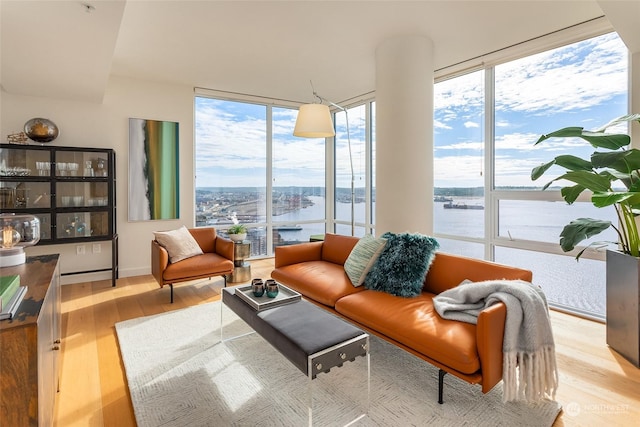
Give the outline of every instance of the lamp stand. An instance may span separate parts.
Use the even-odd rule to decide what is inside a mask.
[[[355,237],[355,177],[353,165],[353,159],[351,146],[349,125],[349,121],[347,109],[342,108],[345,113],[346,125],[348,144],[349,155],[351,175],[351,235]]]
[[[346,128],[347,134],[349,157],[350,164],[351,182],[351,235],[355,237],[355,177],[353,163],[352,146],[351,148],[350,134],[348,113],[347,109],[339,105],[325,99],[318,95],[314,89],[313,93],[317,98],[342,111],[345,113]]]

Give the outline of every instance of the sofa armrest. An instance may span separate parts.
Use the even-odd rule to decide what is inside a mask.
[[[151,266],[152,274],[158,283],[161,287],[164,285],[163,280],[163,273],[169,263],[169,256],[167,250],[163,247],[156,241],[152,239],[151,244]]]
[[[306,243],[301,243],[292,245],[278,246],[275,249],[275,259],[274,264],[275,268],[298,263],[312,261],[317,261],[322,260],[322,252],[323,242],[310,242]]]
[[[229,239],[217,235],[215,242],[215,253],[229,260],[234,261],[235,252],[234,251],[234,247],[235,243]]]
[[[482,376],[482,392],[486,393],[502,380],[503,370],[503,343],[506,315],[506,306],[500,302],[485,309],[479,314],[476,331],[477,335],[477,344],[479,356],[481,362]]]

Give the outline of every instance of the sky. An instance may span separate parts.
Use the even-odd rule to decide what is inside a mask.
[[[551,140],[534,147],[534,143],[540,135],[568,126],[582,126],[588,129],[594,129],[627,112],[627,50],[615,33],[602,36],[507,63],[495,67],[495,158],[497,186],[542,186],[553,176],[549,173],[536,182],[530,180],[531,169],[550,160],[557,155],[571,153],[586,158],[593,150],[580,140]],[[227,101],[198,97],[196,101],[196,187],[233,186],[265,187],[266,183],[267,129],[267,108],[263,105]],[[484,185],[485,160],[484,87],[484,70],[435,84],[434,91],[434,182],[436,187],[476,187]],[[297,138],[292,135],[297,113],[295,109],[273,107],[271,120],[273,137],[273,186],[325,186],[325,154],[324,139]],[[364,105],[349,109],[349,126],[357,187],[364,187],[366,111]],[[341,112],[336,115],[337,169],[336,183],[338,187],[349,187],[350,171],[345,115]]]
[[[552,159],[559,154],[572,154],[588,158],[593,149],[581,140],[549,140],[535,147],[538,136],[569,126],[579,126],[589,130],[597,128],[615,118],[627,113],[627,50],[616,34],[609,34],[507,63],[495,67],[495,186],[542,186],[554,176],[550,172],[535,182],[530,181],[530,173],[533,168]],[[484,70],[460,77],[436,84],[434,92],[434,148],[435,152],[434,181],[437,187],[484,186],[484,159],[487,149],[484,143]]]

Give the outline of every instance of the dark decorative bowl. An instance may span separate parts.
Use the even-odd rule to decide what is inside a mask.
[[[58,137],[59,133],[58,127],[52,121],[42,118],[33,118],[26,122],[24,126],[24,131],[28,137],[30,139],[36,142],[45,143],[53,141]]]

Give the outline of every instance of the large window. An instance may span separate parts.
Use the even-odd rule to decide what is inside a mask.
[[[325,230],[326,201],[325,192],[326,169],[325,164],[325,140],[321,138],[306,139],[292,136],[298,110],[274,107],[273,111],[272,188],[272,204],[273,246],[304,241],[308,241],[312,235],[323,234]]]
[[[223,236],[233,223],[245,224],[248,229],[248,238],[252,243],[252,256],[271,256],[275,246],[308,241],[318,235],[322,235],[327,231],[351,235],[351,165],[345,111],[334,110],[336,137],[330,139],[293,137],[293,131],[298,112],[294,105],[276,105],[271,99],[268,103],[264,99],[238,100],[219,99],[209,94],[195,97],[196,226],[214,226]],[[348,106],[348,111],[355,193],[355,234],[360,236],[373,230],[373,216],[375,199],[374,174],[373,102],[369,101]]]
[[[245,224],[248,228],[248,238],[252,244],[252,256],[272,255],[274,245],[308,241],[311,235],[325,233],[325,139],[303,139],[292,136],[297,110],[256,103],[223,100],[205,97],[195,97],[196,161],[196,226],[214,226],[223,236],[228,227],[235,223]]]
[[[530,181],[531,169],[563,152],[584,156],[592,149],[580,141],[548,141],[541,146],[533,146],[539,135],[566,126],[597,127],[627,112],[627,50],[619,38],[611,33],[508,62],[493,61],[495,65],[437,82],[434,88],[434,232],[443,250],[532,269],[535,281],[545,289],[550,303],[599,318],[604,318],[604,253],[589,250],[577,264],[572,255],[562,253],[557,238],[564,225],[573,218],[588,216],[615,220],[613,210],[593,209],[587,195],[569,207],[562,199],[557,186],[541,192],[542,182]],[[333,232],[351,234],[351,198],[352,158],[355,193],[355,233],[358,237],[375,230],[375,102],[370,101],[347,104],[351,150],[347,136],[347,113],[334,110],[335,139],[302,139],[291,136],[297,114],[296,105],[280,105],[272,100],[226,100],[196,97],[196,225],[214,225],[222,232],[235,221],[248,224],[253,255],[272,255],[274,246],[309,240],[312,235]],[[612,234],[603,238],[616,240]]]
[[[477,255],[478,246],[469,242],[485,238],[485,222],[484,155],[485,151],[484,132],[484,71],[479,71],[460,77],[444,81],[435,85],[434,90],[434,230],[437,235],[452,238],[441,241],[442,250],[470,256]]]
[[[610,33],[440,82],[435,85],[434,173],[435,177],[434,229],[444,250],[466,254],[477,254],[484,248],[485,256],[500,262],[532,269],[535,283],[542,285],[551,304],[601,319],[605,315],[603,253],[588,251],[578,264],[573,258],[575,254],[564,254],[558,244],[560,232],[565,224],[578,217],[592,217],[616,221],[614,209],[594,209],[587,196],[570,206],[563,201],[559,192],[560,183],[543,192],[540,187],[553,178],[551,174],[533,183],[530,177],[531,169],[562,153],[587,157],[594,149],[581,141],[549,141],[539,146],[533,146],[540,135],[566,126],[582,126],[591,130],[627,112],[627,50],[616,34]],[[612,229],[609,235],[598,235],[597,240],[617,240]],[[483,126],[486,117],[492,117],[490,129]]]

